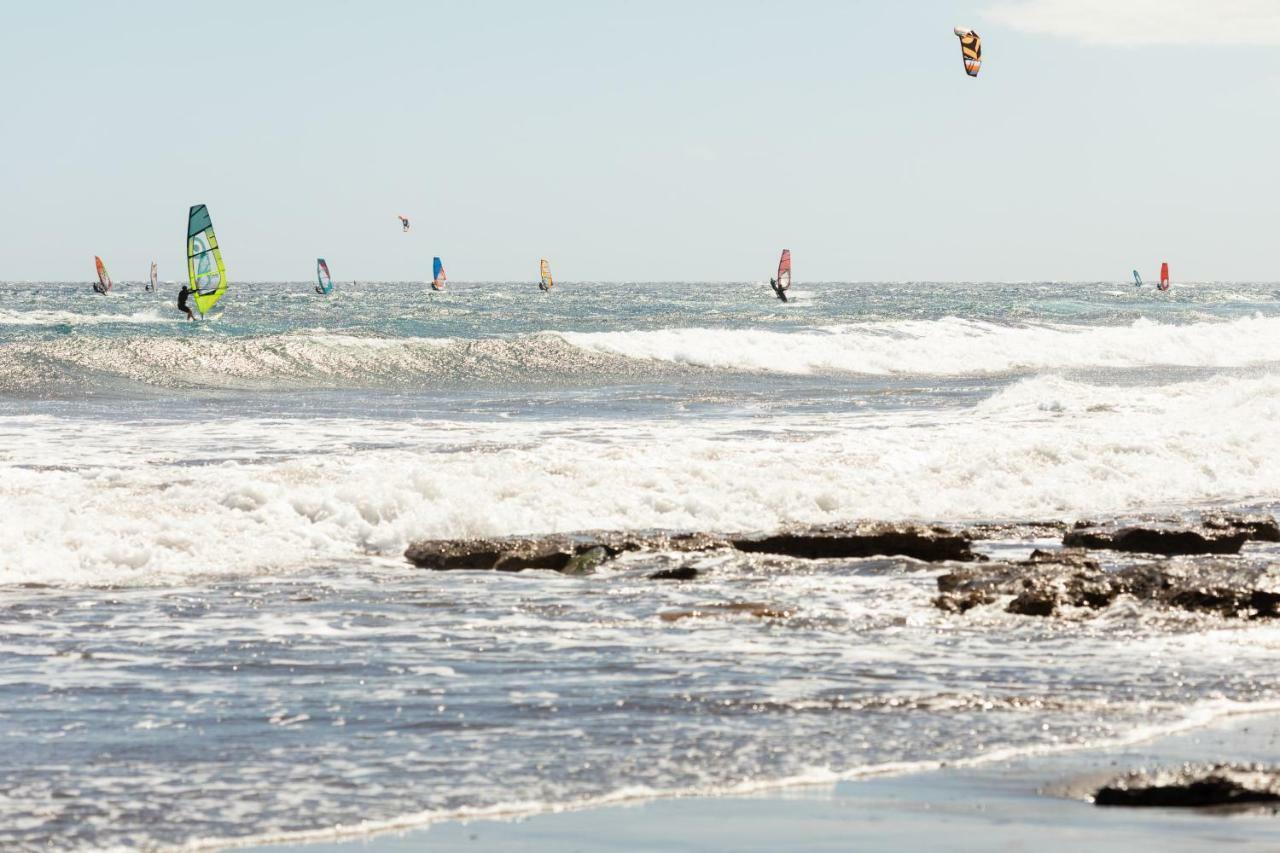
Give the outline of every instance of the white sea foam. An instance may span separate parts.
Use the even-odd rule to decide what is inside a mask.
[[[69,325],[127,324],[172,323],[173,315],[167,313],[163,315],[156,309],[148,309],[128,314],[80,313],[63,310],[36,310],[20,311],[0,310],[0,326],[46,326]]]
[[[0,494],[0,535],[7,544],[0,561],[3,582],[105,583],[162,581],[209,572],[254,573],[373,553],[395,556],[410,539],[598,528],[759,529],[792,521],[817,522],[865,518],[947,519],[1073,515],[1280,497],[1280,377],[1215,379],[1158,387],[1101,386],[1042,376],[1019,381],[975,407],[920,413],[883,412],[702,421],[568,422],[471,424],[363,419],[235,419],[208,424],[95,422],[89,443],[85,425],[72,420],[0,419],[0,446],[6,447]],[[351,451],[348,435],[380,449]]]
[[[586,351],[710,368],[797,374],[843,372],[878,375],[918,375],[959,376],[1050,369],[1109,367],[1176,366],[1221,368],[1280,362],[1280,319],[1259,317],[1174,325],[1141,320],[1122,326],[1083,326],[1044,324],[1014,326],[951,317],[938,320],[902,320],[833,326],[798,332],[746,329],[685,328],[622,332],[560,333],[565,340]]]

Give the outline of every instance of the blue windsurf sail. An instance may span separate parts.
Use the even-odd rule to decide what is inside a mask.
[[[441,291],[445,290],[446,275],[440,257],[434,257],[433,262],[433,274],[432,289],[436,291]]]
[[[1142,287],[1143,282],[1139,273],[1136,269],[1133,270],[1133,274],[1135,286]]]
[[[317,275],[318,285],[316,291],[326,295],[331,293],[333,289],[333,284],[327,263],[324,258],[317,258]]]

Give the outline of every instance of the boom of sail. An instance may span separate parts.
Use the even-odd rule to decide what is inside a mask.
[[[206,205],[193,205],[189,211],[187,238],[187,249],[189,284],[196,307],[202,316],[209,312],[223,297],[227,288],[227,279],[222,256]]]

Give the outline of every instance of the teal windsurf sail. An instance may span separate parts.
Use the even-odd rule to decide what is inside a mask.
[[[1139,273],[1135,268],[1132,272],[1134,278],[1135,286],[1142,287],[1143,282]]]
[[[200,204],[191,207],[189,211],[187,246],[189,285],[197,309],[203,317],[221,300],[227,290],[227,277],[219,246],[206,205]]]
[[[318,285],[315,291],[326,295],[332,292],[333,288],[333,284],[327,263],[324,258],[317,258],[317,273]]]

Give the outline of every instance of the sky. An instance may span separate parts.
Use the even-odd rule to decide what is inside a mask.
[[[1,36],[0,281],[88,281],[99,253],[119,280],[140,280],[154,258],[162,279],[185,279],[184,228],[189,205],[208,204],[232,280],[305,280],[323,255],[337,280],[428,280],[432,255],[441,255],[453,281],[536,280],[539,257],[549,257],[559,281],[764,281],[783,247],[792,249],[796,281],[1122,280],[1136,267],[1149,279],[1167,259],[1180,280],[1280,281],[1275,239],[1280,181],[1280,3],[1275,0],[645,0],[453,1],[224,0],[212,5],[155,0],[8,2]],[[977,80],[963,74],[955,25],[971,26],[983,37],[984,65]]]

